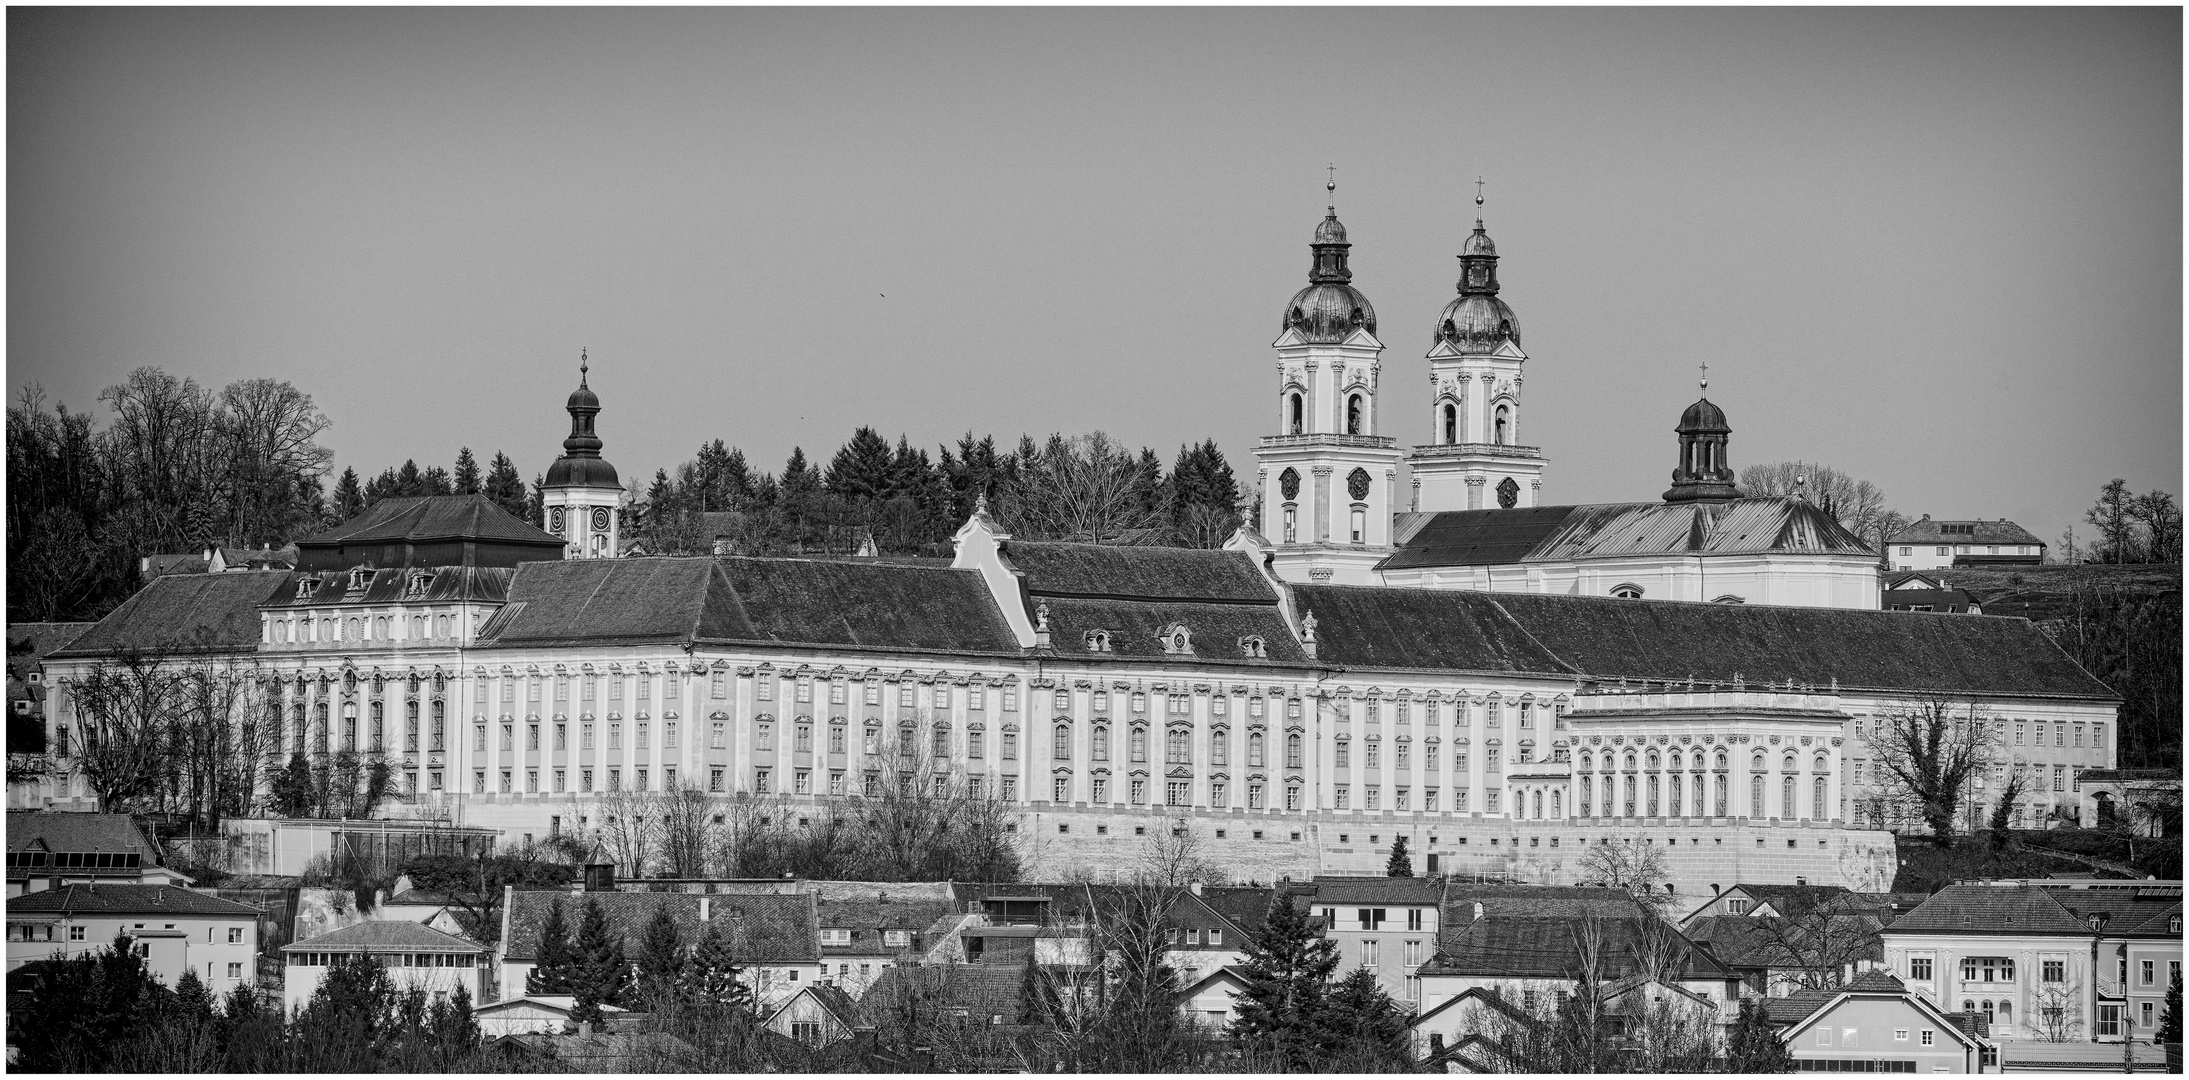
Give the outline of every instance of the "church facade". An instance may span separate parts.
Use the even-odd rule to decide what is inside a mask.
[[[1431,870],[1566,883],[1588,880],[1587,849],[1616,839],[1661,846],[1674,890],[1801,880],[1882,891],[1894,872],[1889,822],[1865,811],[1866,729],[1914,701],[1947,698],[2038,736],[2024,754],[2033,769],[2108,768],[2117,699],[2026,621],[1863,610],[1863,602],[1805,603],[1763,586],[1725,585],[1748,559],[1759,581],[1870,554],[1804,501],[1738,499],[1723,459],[1724,417],[1704,401],[1683,420],[1681,468],[1664,503],[1606,507],[1540,506],[1541,455],[1520,441],[1520,330],[1496,292],[1495,249],[1478,227],[1431,353],[1438,442],[1403,452],[1386,426],[1375,311],[1352,284],[1334,210],[1316,231],[1311,282],[1287,309],[1277,358],[1279,433],[1258,448],[1264,517],[1219,551],[1030,542],[1013,538],[981,508],[960,528],[947,565],[832,558],[615,557],[614,474],[594,425],[602,403],[583,378],[567,404],[573,428],[545,486],[546,531],[515,520],[478,496],[388,500],[299,546],[296,570],[161,577],[48,661],[50,746],[81,747],[103,724],[74,694],[99,666],[146,653],[241,671],[279,730],[279,761],[353,753],[387,761],[399,787],[393,813],[501,829],[510,841],[598,829],[629,800],[680,790],[781,800],[792,809],[895,790],[945,790],[1005,804],[1035,878],[1134,865],[1150,832],[1186,820],[1239,879],[1378,871],[1401,836]],[[64,756],[47,804],[88,809],[90,790]],[[2033,814],[2072,797],[2057,783],[2031,798]],[[1682,603],[1718,590],[1742,590],[1741,603]],[[1769,533],[1772,543],[1745,549],[1729,537]]]

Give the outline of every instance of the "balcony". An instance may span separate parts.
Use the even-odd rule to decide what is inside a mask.
[[[1459,443],[1457,444],[1419,445],[1412,448],[1409,457],[1416,460],[1483,456],[1516,459],[1540,459],[1542,455],[1539,447],[1499,444]]]
[[[1263,436],[1259,444],[1262,449],[1323,447],[1353,447],[1375,449],[1395,449],[1397,441],[1394,437],[1338,434],[1334,433]]]

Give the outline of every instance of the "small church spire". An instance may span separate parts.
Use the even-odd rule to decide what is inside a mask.
[[[581,378],[581,388],[586,388],[589,367],[588,354],[588,349],[585,347],[581,347],[581,362],[580,366]]]
[[[1326,191],[1330,200],[1327,208],[1330,215],[1334,217],[1335,211],[1334,205],[1335,177],[1335,167],[1333,162],[1327,166],[1328,176],[1326,183]]]
[[[1708,386],[1708,376],[1707,378],[1708,366],[1706,361],[1701,364],[1701,370],[1700,389],[1706,393]]]
[[[1481,209],[1485,202],[1483,191],[1484,182],[1479,175],[1476,184],[1478,190],[1475,200],[1478,210],[1478,216],[1476,222],[1476,230],[1480,232],[1483,228],[1483,221],[1481,217]]]

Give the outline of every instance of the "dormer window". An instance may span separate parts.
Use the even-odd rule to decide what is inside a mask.
[[[1110,631],[1097,629],[1084,632],[1084,641],[1087,650],[1093,652],[1111,652]]]
[[[1266,640],[1259,636],[1250,635],[1238,639],[1238,644],[1243,656],[1250,658],[1266,658]]]
[[[348,590],[352,592],[361,591],[364,587],[364,572],[362,568],[353,568],[350,572]]]
[[[1188,632],[1182,625],[1174,625],[1164,631],[1162,639],[1166,653],[1174,655],[1192,655],[1193,650]]]

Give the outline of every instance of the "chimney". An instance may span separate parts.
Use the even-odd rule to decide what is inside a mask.
[[[709,921],[711,913],[711,897],[702,894],[699,901],[699,921],[704,923]]]
[[[1203,882],[1195,881],[1189,884],[1190,892],[1194,895],[1199,896],[1203,894]]]
[[[1478,901],[1473,903],[1472,908],[1472,915],[1473,919],[1478,921],[1482,919],[1485,913],[1484,905]]]
[[[583,870],[584,892],[613,892],[616,888],[615,867],[614,863],[596,863],[584,865]]]

